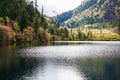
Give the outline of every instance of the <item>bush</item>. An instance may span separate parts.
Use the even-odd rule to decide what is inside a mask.
[[[30,27],[27,27],[27,28],[23,30],[24,38],[24,40],[30,42],[28,41],[32,41],[34,36],[35,36],[35,33],[32,27],[28,26]]]
[[[50,38],[48,33],[41,27],[40,26],[37,32],[38,40],[39,43],[47,43],[50,39],[48,38]]]

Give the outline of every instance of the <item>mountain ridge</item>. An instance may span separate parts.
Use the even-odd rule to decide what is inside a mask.
[[[86,24],[90,24],[102,22],[107,22],[114,21],[120,19],[120,0],[84,0],[78,7],[73,10],[71,10],[67,12],[63,13],[59,15],[58,15],[57,19],[58,18],[59,23],[63,23],[67,26],[69,27],[73,26],[75,27],[83,25],[83,23]]]

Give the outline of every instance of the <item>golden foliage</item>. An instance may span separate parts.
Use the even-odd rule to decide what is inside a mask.
[[[0,40],[5,41],[16,41],[15,37],[16,35],[16,34],[10,27],[5,25],[1,25],[0,32]]]
[[[28,27],[23,30],[24,38],[25,41],[32,41],[34,36],[35,36],[35,33],[32,27],[28,26],[30,27]]]
[[[41,27],[39,27],[37,32],[39,43],[46,42],[47,43],[50,39],[50,34],[49,34]]]
[[[3,24],[5,22],[3,18],[1,16],[0,18],[0,24]]]
[[[14,22],[13,27],[15,31],[20,31],[20,26],[19,28],[18,22]]]

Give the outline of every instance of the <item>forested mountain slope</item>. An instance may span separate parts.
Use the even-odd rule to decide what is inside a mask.
[[[102,22],[108,22],[118,20],[120,17],[120,0],[84,0],[80,6],[79,6],[75,9],[64,13],[59,15],[58,18],[59,22],[61,23],[65,23],[65,25],[67,25],[69,27],[75,27],[80,26],[84,24],[90,24]],[[67,16],[65,15],[63,14],[67,14]]]

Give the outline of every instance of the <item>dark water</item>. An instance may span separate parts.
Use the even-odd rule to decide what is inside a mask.
[[[27,47],[18,47],[8,46],[0,47],[0,80],[120,80],[120,42],[74,42],[56,42],[53,44],[58,44],[60,45],[47,46]],[[69,43],[70,43],[70,45],[66,44]],[[62,45],[59,44],[62,43]],[[83,43],[85,44],[80,44]]]

